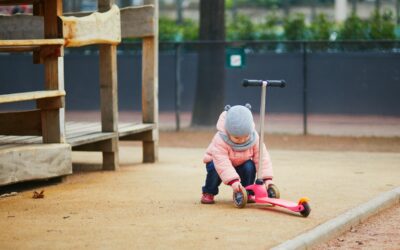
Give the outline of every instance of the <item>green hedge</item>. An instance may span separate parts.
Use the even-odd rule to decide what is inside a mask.
[[[311,24],[306,24],[304,15],[296,13],[286,18],[281,18],[274,14],[267,16],[264,21],[258,24],[252,22],[249,17],[242,15],[237,15],[236,19],[227,18],[226,23],[226,40],[230,41],[237,40],[330,40],[390,40],[399,39],[400,28],[396,27],[394,18],[391,10],[386,10],[381,13],[375,11],[368,20],[363,20],[353,13],[344,23],[338,25],[328,19],[325,14],[319,14]],[[198,23],[189,19],[185,19],[182,24],[178,24],[173,20],[162,16],[159,20],[159,37],[160,41],[192,41],[198,39]]]

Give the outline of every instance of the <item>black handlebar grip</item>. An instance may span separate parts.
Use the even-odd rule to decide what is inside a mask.
[[[285,80],[265,80],[267,83],[267,87],[280,87],[282,88],[286,86],[286,84]],[[253,86],[262,86],[262,85],[264,81],[262,80],[252,80],[244,79],[242,84],[243,84],[244,87]]]
[[[268,86],[271,87],[278,87],[283,88],[287,85],[286,84],[285,80],[267,80],[267,88]]]
[[[252,80],[244,79],[243,81],[243,85],[244,87],[253,86],[262,86],[263,82],[262,80]]]

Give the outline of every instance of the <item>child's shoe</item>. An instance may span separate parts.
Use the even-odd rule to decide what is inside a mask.
[[[204,204],[213,204],[215,203],[214,199],[214,195],[206,193],[203,193],[203,194],[201,198],[201,203]]]

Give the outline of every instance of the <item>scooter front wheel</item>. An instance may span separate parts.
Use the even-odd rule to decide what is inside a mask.
[[[233,199],[234,205],[238,208],[244,208],[246,206],[248,199],[248,197],[246,189],[242,186],[240,186],[240,191],[238,192],[234,192],[233,195]]]
[[[270,198],[274,198],[279,199],[280,197],[280,192],[276,185],[272,184],[270,184],[267,190],[268,197]]]
[[[300,210],[300,214],[304,217],[308,217],[309,213],[310,215],[311,209],[308,203],[306,202],[304,202],[300,205],[302,205],[304,209],[301,212]]]

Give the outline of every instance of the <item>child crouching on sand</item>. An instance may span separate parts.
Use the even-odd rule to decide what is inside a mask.
[[[266,189],[272,184],[273,172],[270,156],[264,144],[262,145],[263,157],[260,169],[259,166],[259,134],[256,132],[250,105],[246,104],[245,106],[237,105],[232,107],[227,105],[220,116],[216,126],[218,131],[214,136],[206,151],[203,161],[206,165],[207,174],[205,184],[202,188],[202,194],[201,203],[206,204],[214,204],[214,196],[218,194],[220,182],[232,186],[233,192],[238,192],[241,186],[245,187],[254,183],[257,169],[262,172],[259,176],[263,179]],[[249,202],[254,202],[254,196],[249,195]]]

